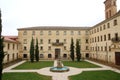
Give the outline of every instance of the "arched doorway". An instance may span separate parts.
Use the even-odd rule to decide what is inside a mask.
[[[60,49],[56,48],[58,49],[55,49],[55,59],[58,59],[60,56]]]
[[[85,57],[86,55],[86,58],[89,58],[89,53],[86,53]]]

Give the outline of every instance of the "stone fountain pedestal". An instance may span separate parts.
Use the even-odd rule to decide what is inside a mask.
[[[53,68],[52,66],[50,69],[50,71],[55,72],[65,72],[69,71],[69,68],[65,66],[64,67],[61,61],[62,60],[57,60],[57,65],[55,67],[55,64]],[[54,63],[55,63],[55,62],[54,61]]]

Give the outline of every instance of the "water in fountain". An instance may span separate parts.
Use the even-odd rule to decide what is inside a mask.
[[[55,72],[65,72],[69,71],[69,68],[65,66],[64,67],[60,59],[58,60],[57,61],[57,66],[52,67],[51,66],[50,71]],[[55,63],[55,62],[54,61],[54,63]]]

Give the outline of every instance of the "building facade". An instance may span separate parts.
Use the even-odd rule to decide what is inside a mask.
[[[74,43],[74,47],[76,44],[76,40],[79,40],[81,47],[81,51],[83,52],[87,52],[88,50],[89,45],[88,42],[88,35],[89,31],[88,33],[89,28],[85,27],[57,27],[59,26],[55,27],[50,27],[45,26],[41,27],[25,28],[18,29],[19,33],[18,32],[19,38],[20,43],[21,41],[21,50],[22,54],[21,52],[23,58],[29,58],[30,43],[33,36],[34,42],[35,43],[36,43],[36,39],[38,39],[40,56],[41,59],[57,59],[58,57],[58,55],[60,55],[62,59],[69,59],[70,55],[70,48],[71,40],[73,37]]]
[[[99,23],[94,26],[90,27],[73,27],[49,26],[40,26],[36,27],[20,28],[18,30],[18,39],[20,43],[20,47],[19,52],[20,53],[22,58],[27,59],[29,59],[29,57],[30,43],[33,36],[34,40],[34,43],[38,38],[39,48],[39,53],[40,59],[57,59],[58,57],[58,55],[60,55],[62,59],[70,59],[70,49],[71,39],[72,37],[74,41],[74,45],[76,44],[76,40],[79,40],[81,48],[82,59],[83,58],[91,58],[100,60],[115,64],[120,65],[120,37],[119,39],[120,33],[120,11],[118,12],[117,13],[116,0],[107,0],[104,2],[105,6],[105,20]]]
[[[17,41],[18,37],[16,36],[4,36],[4,48],[5,54],[4,61],[2,62],[6,63],[10,63],[9,62],[17,60],[19,57],[19,51],[18,53],[19,49],[19,42]]]

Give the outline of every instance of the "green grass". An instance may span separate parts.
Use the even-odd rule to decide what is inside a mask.
[[[84,61],[76,62],[78,61],[63,61],[63,64],[66,66],[74,67],[79,68],[100,68],[100,66],[94,64]]]
[[[53,66],[53,61],[41,61],[32,63],[30,62],[26,62],[12,69],[41,69],[41,68]]]
[[[106,71],[85,71],[82,73],[77,75],[71,76],[68,78],[71,80],[120,80],[120,73],[118,73],[108,70],[104,70]]]
[[[52,80],[52,77],[48,76],[38,75],[40,74],[35,73],[23,72],[25,73],[21,72],[23,73],[4,73],[2,79],[3,80]]]

